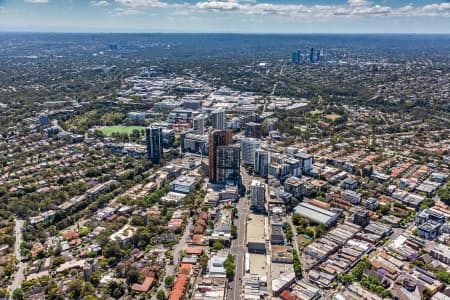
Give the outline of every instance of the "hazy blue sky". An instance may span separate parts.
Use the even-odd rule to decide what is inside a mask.
[[[428,0],[413,1],[395,0],[225,0],[14,0],[0,0],[0,31],[100,32],[206,32],[309,33],[450,33],[450,1]]]

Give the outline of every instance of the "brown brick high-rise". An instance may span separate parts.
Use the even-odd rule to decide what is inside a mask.
[[[232,140],[232,130],[212,130],[209,135],[208,153],[209,165],[209,180],[213,183],[217,182],[217,172],[216,163],[217,147],[222,146],[227,146],[231,144]]]

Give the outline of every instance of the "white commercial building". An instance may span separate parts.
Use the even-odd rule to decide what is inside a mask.
[[[212,112],[211,113],[211,124],[213,128],[218,129],[225,129],[226,124],[225,113],[223,110],[216,110]]]
[[[201,135],[203,135],[205,132],[205,118],[203,115],[199,115],[193,119],[193,130],[194,134]]]
[[[261,148],[261,144],[260,140],[251,138],[246,138],[241,140],[242,161],[244,165],[249,165],[254,166],[255,164],[255,159],[256,151]]]

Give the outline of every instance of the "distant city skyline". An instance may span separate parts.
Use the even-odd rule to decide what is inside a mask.
[[[428,0],[411,1],[401,0],[279,0],[0,0],[0,31],[53,32],[158,32],[253,33],[450,33],[450,1]]]

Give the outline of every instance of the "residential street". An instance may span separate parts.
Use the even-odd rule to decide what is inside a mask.
[[[176,269],[175,269],[179,262],[180,258],[180,251],[184,250],[187,246],[187,242],[189,235],[190,231],[192,228],[192,219],[189,219],[184,231],[183,235],[179,241],[174,247],[173,252],[173,263],[171,264],[167,263],[165,267],[164,273],[164,277],[160,280],[160,286],[156,289],[154,290],[158,291],[159,289],[163,290],[167,296],[170,291],[165,288],[164,280],[165,276],[171,275],[175,275],[176,273]],[[156,300],[156,294],[154,294],[151,299]]]
[[[25,263],[22,262],[22,258],[20,252],[20,245],[22,240],[22,236],[24,221],[20,219],[16,219],[15,230],[15,238],[14,251],[16,259],[18,263],[15,274],[13,276],[13,281],[11,285],[9,287],[10,295],[12,295],[12,292],[16,289],[21,287],[22,282],[24,279],[24,273]]]

